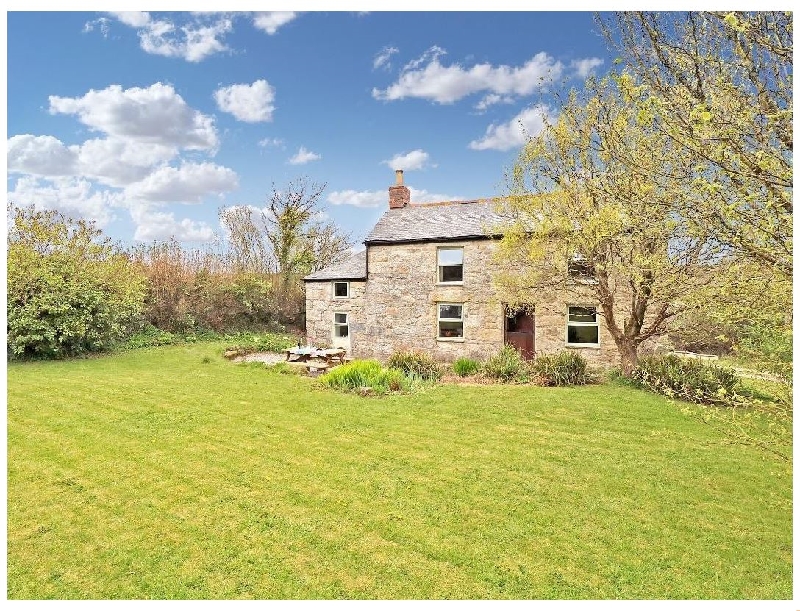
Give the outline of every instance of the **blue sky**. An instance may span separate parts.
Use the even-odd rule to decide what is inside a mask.
[[[603,74],[613,61],[590,13],[326,12],[290,13],[7,13],[7,197],[16,204],[55,207],[72,216],[95,219],[111,238],[131,243],[174,237],[196,247],[219,235],[218,209],[238,205],[263,206],[274,182],[279,188],[300,175],[325,184],[323,212],[360,242],[387,206],[395,169],[402,168],[414,202],[487,197],[502,192],[504,170],[511,165],[525,137],[519,123],[535,133],[544,116],[555,112],[551,90],[579,84],[588,73]]]

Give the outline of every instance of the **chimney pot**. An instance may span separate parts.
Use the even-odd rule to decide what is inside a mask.
[[[397,169],[399,170],[395,170],[396,178],[396,185],[403,185],[403,170],[401,169]]]

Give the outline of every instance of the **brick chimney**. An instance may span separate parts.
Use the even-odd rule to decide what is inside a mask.
[[[403,183],[403,170],[396,170],[396,184],[390,187],[389,188],[389,208],[391,209],[404,208],[410,204],[410,190]]]

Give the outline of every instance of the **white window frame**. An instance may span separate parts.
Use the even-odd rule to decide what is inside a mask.
[[[332,281],[332,291],[333,299],[350,299],[350,281]],[[345,284],[347,288],[347,294],[343,296],[336,296],[336,284]]]
[[[437,327],[436,332],[437,336],[437,340],[444,341],[464,341],[465,337],[464,318],[465,320],[464,303],[440,302],[436,303],[437,313]],[[441,335],[441,322],[461,322],[461,337],[443,336]],[[455,306],[461,308],[461,318],[441,318],[441,306]]]
[[[350,338],[349,329],[349,312],[334,312],[333,319],[333,337],[339,339]],[[347,335],[343,336],[337,334],[337,329],[341,327],[347,327]],[[345,323],[340,323],[336,321],[337,315],[345,315]]]
[[[596,305],[578,304],[568,304],[566,310],[565,345],[571,347],[595,348],[600,346],[600,332],[598,314],[599,309]],[[597,342],[572,343],[568,341],[570,327],[597,327]],[[580,322],[570,321],[569,316],[570,312],[570,308],[593,308],[595,311],[595,322]]]
[[[463,285],[464,273],[464,246],[441,246],[436,249],[437,263],[437,284],[444,285]],[[443,267],[455,267],[452,265],[441,265],[439,262],[439,253],[443,250],[461,250],[461,271],[462,279],[457,281],[443,281]]]

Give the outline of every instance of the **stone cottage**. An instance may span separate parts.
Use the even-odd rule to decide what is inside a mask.
[[[389,188],[389,207],[365,239],[366,249],[346,261],[306,276],[306,327],[308,343],[344,347],[352,357],[385,359],[398,350],[420,350],[442,361],[451,361],[461,356],[483,359],[510,343],[527,358],[564,349],[578,350],[593,365],[608,365],[618,362],[617,349],[589,292],[576,302],[575,292],[531,295],[529,307],[511,314],[498,297],[492,282],[499,265],[493,258],[500,237],[491,230],[503,221],[489,200],[413,204],[401,170],[396,171],[396,184]]]

